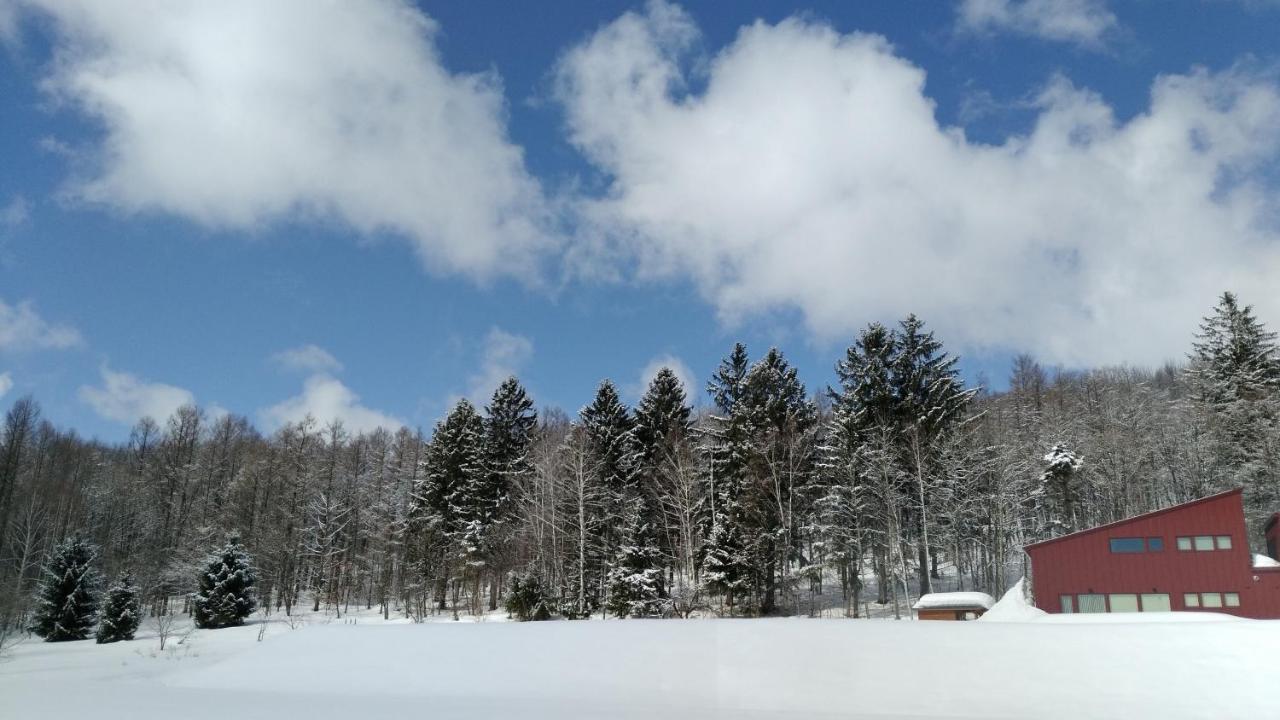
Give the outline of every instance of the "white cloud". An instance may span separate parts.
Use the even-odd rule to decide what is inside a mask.
[[[443,66],[435,41],[437,23],[402,0],[373,0],[358,3],[293,0],[216,2],[165,0],[121,4],[84,0],[25,0],[53,20],[57,54],[43,86],[50,95],[100,123],[105,133],[80,164],[91,169],[71,184],[71,195],[126,211],[164,211],[216,228],[255,229],[275,219],[333,218],[365,234],[387,233],[407,237],[428,265],[480,277],[507,274],[531,277],[541,252],[556,242],[548,231],[553,216],[540,185],[525,169],[522,150],[507,138],[502,87],[495,74],[452,74]]]
[[[673,372],[683,385],[687,398],[690,404],[696,403],[701,396],[700,389],[697,384],[696,376],[686,363],[680,358],[670,354],[664,354],[652,358],[640,371],[636,384],[629,389],[632,396],[638,399],[643,396],[649,385],[663,367],[668,368]]]
[[[343,369],[343,365],[330,353],[314,344],[309,344],[294,348],[288,349],[272,355],[271,360],[284,369],[300,371],[337,373]]]
[[[349,432],[368,432],[380,427],[396,429],[405,424],[399,419],[362,405],[359,396],[337,379],[326,373],[320,372],[307,377],[300,394],[262,411],[260,416],[269,427],[276,428],[288,423],[298,423],[309,415],[323,425],[335,420],[340,420]]]
[[[533,356],[534,348],[532,340],[524,336],[507,332],[497,327],[492,327],[486,335],[481,349],[478,370],[468,378],[468,397],[476,406],[482,406],[490,400],[493,393],[501,383],[511,376],[517,376]]]
[[[955,349],[1026,350],[1063,364],[1155,362],[1184,355],[1197,322],[1224,289],[1234,289],[1274,323],[1280,321],[1280,296],[1273,291],[1280,269],[1275,186],[1267,183],[1280,149],[1280,92],[1272,81],[1240,71],[1161,76],[1153,83],[1149,110],[1122,122],[1098,95],[1054,78],[1041,93],[1032,130],[993,145],[971,142],[960,128],[940,126],[924,89],[925,75],[877,35],[841,35],[824,25],[797,19],[750,26],[706,63],[685,57],[699,35],[690,18],[677,9],[658,2],[643,15],[628,13],[565,55],[557,71],[557,94],[566,107],[571,139],[609,179],[608,194],[582,208],[593,232],[640,259],[642,276],[690,275],[727,322],[775,310],[797,309],[818,340],[846,341],[866,322],[918,313]],[[685,67],[699,67],[699,92],[687,90]]]
[[[1116,17],[1107,7],[1105,0],[961,0],[957,13],[957,27],[963,32],[979,32],[1003,31],[1057,41],[1076,43],[1088,47],[1100,47],[1108,33],[1114,32],[1118,26]]]
[[[28,201],[21,195],[15,195],[0,210],[0,225],[7,229],[13,229],[26,223],[31,215]]]
[[[188,390],[163,383],[147,381],[129,373],[113,371],[104,366],[100,370],[102,387],[84,385],[79,388],[79,398],[103,418],[131,425],[144,417],[149,417],[161,423],[168,419],[179,407],[196,402],[194,395]]]
[[[79,346],[83,341],[78,331],[67,325],[50,324],[39,315],[30,301],[21,302],[16,305],[10,305],[0,299],[0,351],[21,351],[43,349],[65,349]]]
[[[13,387],[14,383],[11,372],[5,371],[7,372],[0,373],[0,397],[2,397],[8,393]]]

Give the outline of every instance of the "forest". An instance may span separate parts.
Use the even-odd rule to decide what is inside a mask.
[[[952,355],[919,318],[866,326],[836,364],[834,385],[807,388],[781,351],[733,347],[709,379],[705,409],[693,411],[690,392],[668,368],[658,372],[634,409],[626,406],[608,379],[576,414],[537,406],[516,377],[504,381],[481,408],[461,399],[429,434],[407,428],[351,434],[340,424],[303,421],[264,436],[244,416],[209,417],[196,406],[183,407],[170,418],[140,420],[123,445],[88,441],[42,417],[34,398],[19,398],[6,412],[0,440],[0,626],[10,634],[30,629],[50,554],[70,538],[80,538],[98,577],[133,576],[144,613],[160,617],[201,610],[193,601],[210,555],[236,537],[255,573],[254,600],[260,613],[378,608],[385,617],[459,616],[505,610],[519,619],[686,616],[702,610],[736,616],[832,614],[861,618],[872,603],[901,615],[950,568],[953,588],[1001,593],[1025,571],[1021,545],[1242,485],[1252,540],[1280,502],[1280,359],[1273,332],[1231,293],[1225,293],[1188,340],[1187,361],[1158,368],[1054,369],[1025,354],[1014,358],[1006,392],[965,386]]]

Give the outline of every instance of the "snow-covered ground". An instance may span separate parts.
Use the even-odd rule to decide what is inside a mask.
[[[25,642],[7,650],[0,664],[0,718],[278,719],[397,718],[701,718],[1258,718],[1274,716],[1280,622],[1234,620],[1188,623],[1171,614],[1130,623],[1109,615],[1106,622],[934,622],[792,619],[762,620],[410,623],[360,615],[327,622],[320,616],[297,625],[272,621],[260,642],[258,625],[173,636],[162,653],[152,628],[135,641],[114,644]]]

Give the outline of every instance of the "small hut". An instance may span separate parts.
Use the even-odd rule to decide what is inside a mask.
[[[948,593],[932,593],[922,596],[912,607],[917,613],[918,620],[937,620],[960,621],[977,619],[993,606],[994,598],[986,593],[978,592],[950,592]]]

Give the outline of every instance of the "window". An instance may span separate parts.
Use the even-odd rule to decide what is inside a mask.
[[[1163,539],[1158,537],[1147,538],[1147,550],[1151,552],[1159,552],[1163,551]]]
[[[1227,535],[1216,536],[1217,550],[1228,550],[1232,549],[1232,545],[1231,536]]]
[[[1101,594],[1082,594],[1078,596],[1079,613],[1106,613],[1105,596]]]
[[[1202,608],[1222,608],[1222,598],[1221,593],[1212,592],[1201,593]]]
[[[1144,612],[1168,612],[1171,610],[1170,597],[1168,594],[1159,593],[1141,594],[1141,610]]]
[[[1190,537],[1178,537],[1176,541],[1177,543],[1177,549],[1181,551],[1188,551],[1192,550],[1192,542]]]
[[[1140,553],[1144,551],[1143,538],[1112,538],[1110,541],[1110,551],[1113,553]]]
[[[1136,594],[1109,594],[1110,611],[1114,613],[1127,612],[1139,612],[1138,597]]]
[[[1073,597],[1072,595],[1060,595],[1060,609],[1062,613],[1074,613]]]
[[[1186,593],[1184,596],[1184,606],[1188,608],[1196,608],[1200,607],[1199,595],[1196,593]]]
[[[1238,593],[1232,592],[1223,593],[1224,603],[1226,607],[1240,607],[1240,599]]]
[[[1194,545],[1196,551],[1210,551],[1214,550],[1213,536],[1203,535],[1194,537]]]

